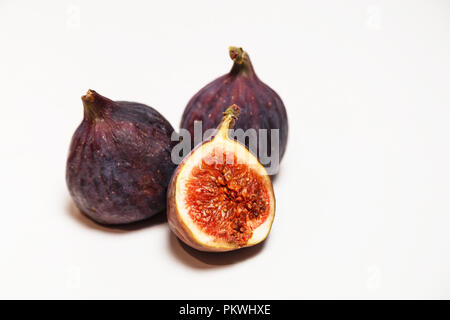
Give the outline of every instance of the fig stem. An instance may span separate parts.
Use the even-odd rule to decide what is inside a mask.
[[[229,46],[229,54],[231,58],[234,62],[233,66],[230,72],[231,75],[241,75],[252,78],[256,78],[256,75],[249,57],[248,53],[240,47]]]
[[[229,54],[232,60],[238,64],[242,64],[244,61],[246,53],[245,52],[242,48],[238,47],[230,46],[229,49]]]
[[[233,105],[227,108],[223,113],[223,118],[219,126],[219,130],[217,135],[222,137],[223,138],[228,138],[228,130],[233,128],[235,124],[235,122],[238,118],[240,113],[240,107],[235,104],[233,104]]]
[[[85,119],[92,121],[99,117],[103,117],[108,103],[113,102],[108,99],[98,94],[96,91],[89,89],[86,94],[81,97],[83,104],[85,116]]]

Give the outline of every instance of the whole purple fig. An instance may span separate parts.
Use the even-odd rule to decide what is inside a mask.
[[[231,71],[208,84],[192,97],[185,108],[180,125],[181,129],[187,129],[194,138],[194,121],[202,121],[202,131],[217,127],[222,119],[223,112],[228,106],[235,104],[241,106],[241,113],[234,128],[243,130],[254,129],[258,136],[258,142],[255,149],[249,146],[249,140],[245,140],[246,145],[252,152],[257,153],[259,159],[263,165],[267,167],[268,163],[261,158],[260,134],[266,134],[267,143],[265,152],[270,155],[273,150],[272,145],[278,148],[279,161],[283,157],[286,148],[288,133],[288,121],[285,107],[279,95],[257,77],[248,54],[242,48],[230,47],[228,52],[234,63]],[[274,141],[270,129],[278,129],[278,141]],[[265,129],[268,131],[259,131]]]
[[[164,210],[166,206],[166,190],[175,166],[171,160],[171,151],[174,144],[171,140],[171,135],[174,130],[170,124],[160,113],[148,106],[134,102],[112,101],[90,89],[82,98],[84,109],[84,119],[74,133],[71,144],[66,169],[66,182],[71,195],[78,208],[89,217],[102,224],[124,224],[146,219]]]

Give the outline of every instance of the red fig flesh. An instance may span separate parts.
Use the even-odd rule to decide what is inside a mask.
[[[228,251],[254,245],[264,240],[269,235],[275,212],[275,199],[271,181],[265,169],[246,147],[228,137],[228,129],[233,126],[239,110],[238,106],[232,106],[226,111],[217,133],[213,138],[196,147],[182,162],[175,171],[168,189],[168,219],[170,228],[183,242],[196,249],[203,251]]]

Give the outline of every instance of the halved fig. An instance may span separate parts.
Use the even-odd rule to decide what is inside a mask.
[[[175,171],[168,188],[168,206],[167,210],[169,225],[178,238],[188,245],[198,250],[205,251],[228,251],[251,246],[264,241],[270,232],[275,213],[275,200],[271,180],[266,170],[252,153],[243,145],[228,136],[229,129],[233,127],[239,113],[239,106],[233,105],[227,109],[215,135],[195,148],[181,163]]]

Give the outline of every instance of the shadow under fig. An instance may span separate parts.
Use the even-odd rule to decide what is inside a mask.
[[[244,261],[256,255],[263,250],[265,242],[259,244],[248,248],[243,248],[235,251],[225,252],[202,252],[194,249],[188,246],[181,241],[167,228],[168,240],[168,249],[176,258],[184,264],[192,268],[199,269],[210,269],[230,265]],[[155,216],[145,220],[129,224],[119,225],[105,225],[97,223],[79,210],[70,198],[67,204],[67,213],[76,221],[86,227],[104,232],[113,233],[125,233],[151,227],[159,224],[167,223],[167,217],[165,212],[161,212]]]
[[[67,211],[70,216],[79,223],[89,228],[112,233],[123,233],[131,231],[134,231],[165,223],[167,222],[166,212],[162,212],[148,219],[128,224],[114,225],[106,225],[96,222],[83,213],[82,211],[78,209],[74,202],[70,198],[67,205]]]
[[[169,231],[168,236],[169,248],[171,252],[176,258],[189,267],[200,269],[210,269],[235,264],[246,260],[256,255],[264,248],[265,242],[263,242],[254,246],[233,251],[225,252],[205,252],[199,251],[190,247],[178,239],[173,233]]]

